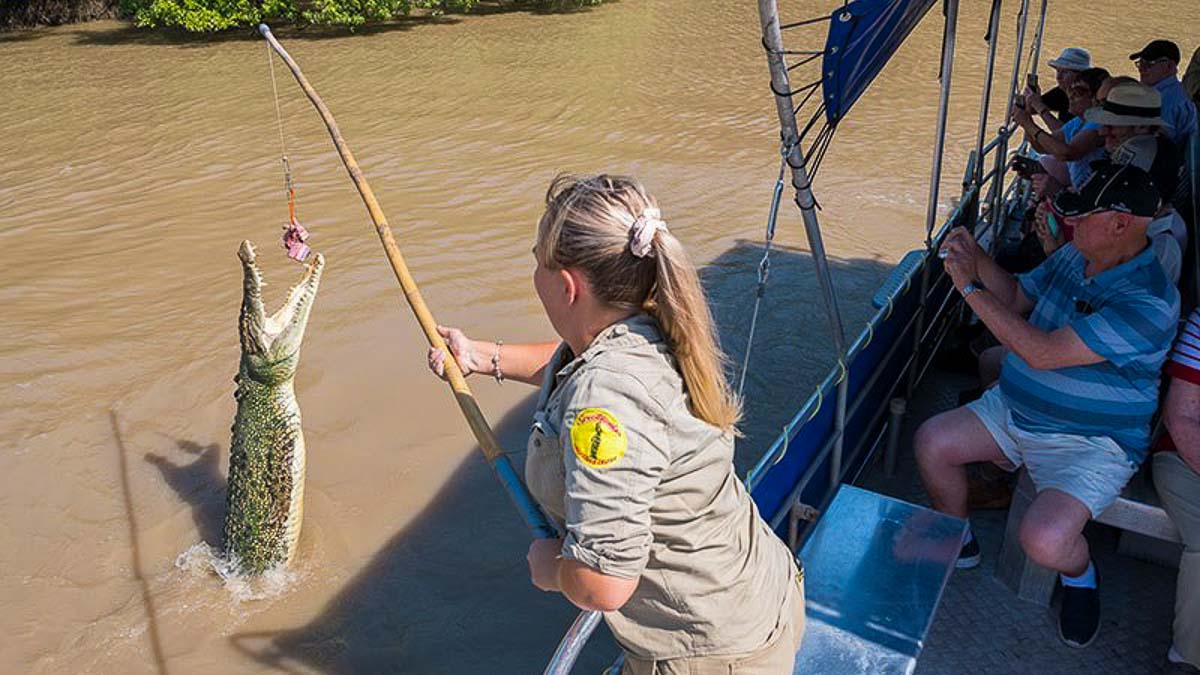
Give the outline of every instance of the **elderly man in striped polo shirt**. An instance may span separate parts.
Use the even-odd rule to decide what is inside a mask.
[[[970,307],[1008,350],[998,385],[976,402],[931,418],[917,430],[915,445],[921,477],[936,509],[962,518],[968,515],[966,464],[988,460],[1010,469],[1024,464],[1039,493],[1020,523],[1020,543],[1031,560],[1060,572],[1064,590],[1058,630],[1064,643],[1079,648],[1091,643],[1099,629],[1099,604],[1095,571],[1082,528],[1114,501],[1147,452],[1150,421],[1157,407],[1159,373],[1175,333],[1181,298],[1147,242],[1147,226],[1159,206],[1159,196],[1148,174],[1133,165],[1102,164],[1079,192],[1061,192],[1054,207],[1074,228],[1074,238],[1030,273],[1014,277],[997,266],[964,227],[950,232],[943,246],[946,270]],[[979,546],[968,529],[958,567],[975,567],[979,562]]]

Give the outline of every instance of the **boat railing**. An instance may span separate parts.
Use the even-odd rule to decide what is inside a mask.
[[[994,168],[981,177],[981,182],[965,181],[963,191],[941,226],[932,236],[932,246],[920,252],[919,263],[896,269],[904,276],[893,284],[877,309],[846,353],[831,369],[800,409],[782,429],[779,435],[747,475],[744,483],[752,492],[771,467],[783,458],[790,442],[805,425],[814,419],[827,398],[848,373],[855,360],[873,340],[875,334],[891,316],[899,298],[910,291],[927,267],[931,270],[930,284],[917,302],[923,306],[937,300],[928,320],[915,340],[910,339],[918,323],[916,313],[907,318],[880,361],[890,363],[906,345],[911,349],[901,369],[902,375],[914,371],[917,382],[922,379],[935,353],[948,332],[949,326],[938,320],[957,304],[957,295],[945,292],[947,277],[935,252],[950,229],[957,225],[971,223],[986,246],[988,234],[998,231],[992,221],[1003,221],[1005,209],[972,213],[968,210],[979,206],[978,197],[994,188],[999,173]],[[778,529],[785,518],[799,510],[793,508],[835,449],[836,433],[830,435],[810,462],[785,502],[786,507],[768,516],[771,527]],[[859,411],[885,370],[878,367],[859,388],[844,417],[851,420]],[[905,377],[896,377],[887,388],[883,401],[868,420],[867,428],[874,428],[890,408],[889,404]],[[854,447],[845,449],[847,457],[857,457],[871,436],[864,436]],[[829,486],[820,502],[827,502],[839,483],[847,477],[844,471]],[[1000,133],[984,147],[990,152],[1000,147],[999,136],[1011,136],[1011,130],[1001,129]],[[1009,203],[1020,188],[1020,183],[1014,182],[1006,188],[1004,203]],[[799,545],[799,534],[794,523],[788,528],[792,546]],[[968,174],[974,165],[973,152],[967,163]],[[920,352],[911,348],[914,343],[926,345]],[[877,443],[882,433],[873,437]],[[820,512],[818,507],[808,513]]]
[[[893,273],[903,278],[886,282],[887,297],[875,299],[877,310],[854,342],[843,353],[835,330],[840,355],[834,367],[745,478],[752,492],[784,458],[795,436],[821,413],[826,397],[838,389],[833,423],[786,498],[763,507],[764,514],[777,530],[787,515],[816,517],[852,469],[862,469],[861,449],[868,440],[877,444],[884,434],[873,434],[885,411],[893,411],[892,427],[899,423],[903,406],[926,371],[951,325],[944,318],[949,310],[959,305],[935,252],[951,227],[968,226],[990,251],[997,244],[1011,204],[1022,184],[1018,181],[1005,185],[1010,140],[1016,129],[1011,110],[1022,85],[1023,68],[1036,68],[1044,27],[1046,0],[1041,1],[1041,10],[1028,57],[1024,59],[1030,0],[1021,0],[1015,29],[1016,45],[1002,123],[990,141],[987,136],[996,51],[1000,30],[1000,0],[993,0],[987,36],[988,58],[975,147],[970,155],[959,200],[935,234],[948,97],[950,91],[958,2],[949,0],[944,4],[945,24],[942,47],[940,98],[923,250],[910,252]],[[898,332],[891,335],[887,353],[879,360],[863,386],[857,386],[853,402],[847,402],[847,384],[853,364],[892,315],[896,305],[915,287],[919,288],[912,316],[906,317]],[[784,138],[789,138],[794,127],[786,71],[781,69],[769,50],[779,45],[772,1],[760,2],[765,38]],[[886,387],[883,396],[873,390],[883,372],[894,372],[892,365],[902,345],[912,345],[899,372]],[[796,202],[808,220],[811,186],[800,164]],[[819,499],[810,492],[822,466],[829,465],[829,474]],[[855,419],[857,441],[847,454],[844,447],[847,419]],[[870,400],[876,407],[866,421],[854,415]],[[793,548],[799,544],[795,523],[788,530]],[[898,405],[893,401],[900,381],[907,381]],[[814,257],[823,258],[824,248],[813,246]],[[800,502],[805,493],[816,506]],[[818,277],[825,272],[817,259]],[[829,286],[828,279],[821,279],[823,288]],[[778,494],[778,485],[769,488]]]

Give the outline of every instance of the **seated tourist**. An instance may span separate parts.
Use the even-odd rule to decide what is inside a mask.
[[[1183,254],[1187,241],[1187,227],[1181,216],[1168,204],[1164,203],[1148,225],[1146,234],[1152,251],[1172,284],[1178,284],[1183,264]],[[1038,204],[1033,219],[1033,231],[1046,257],[1072,240],[1074,232],[1070,220],[1063,217],[1054,207],[1052,199],[1045,199]],[[1092,167],[1103,167],[1111,163],[1108,159],[1093,163]],[[1072,190],[1058,193],[1063,196]]]
[[[1034,114],[1044,118],[1045,106],[1036,93],[1028,92],[1022,105],[1013,107],[1013,118],[1023,129],[1033,149],[1064,163],[1069,180],[1065,185],[1077,187],[1083,184],[1090,175],[1090,163],[1102,158],[1104,153],[1104,142],[1099,133],[1100,124],[1084,120],[1084,113],[1097,104],[1096,96],[1101,86],[1110,76],[1103,68],[1092,68],[1079,72],[1067,91],[1070,102],[1070,110],[1077,116],[1055,130],[1047,131],[1041,128],[1034,119]],[[1049,185],[1041,181],[1036,185],[1040,196],[1051,196],[1064,185],[1060,175]],[[1056,172],[1052,165],[1046,167],[1052,178]]]
[[[1171,378],[1170,387],[1164,404],[1163,419],[1176,451],[1157,453],[1154,458],[1153,471],[1155,485],[1164,507],[1180,531],[1185,549],[1180,561],[1176,591],[1173,642],[1168,654],[1169,665],[1167,673],[1200,675],[1200,309],[1192,313],[1180,334],[1176,346],[1166,367],[1166,372]]]
[[[1183,147],[1185,139],[1197,129],[1197,110],[1196,105],[1189,96],[1177,76],[1181,56],[1179,48],[1175,43],[1167,40],[1153,40],[1141,50],[1130,55],[1130,59],[1134,61],[1138,69],[1141,82],[1156,89],[1162,97],[1162,116],[1170,128],[1169,137],[1178,146]]]
[[[1164,201],[1169,201],[1178,186],[1182,161],[1178,148],[1166,133],[1168,125],[1162,116],[1162,96],[1153,88],[1140,83],[1127,82],[1113,77],[1100,88],[1098,98],[1100,105],[1087,111],[1085,115],[1088,122],[1099,125],[1099,134],[1103,138],[1105,150],[1109,158],[1118,163],[1132,163],[1149,172]]]
[[[1060,638],[1069,646],[1082,647],[1094,640],[1099,628],[1099,599],[1084,526],[1114,501],[1147,452],[1150,421],[1157,407],[1159,373],[1174,336],[1180,302],[1178,293],[1147,244],[1146,227],[1160,204],[1149,176],[1136,166],[1110,165],[1100,167],[1079,193],[1063,192],[1054,204],[1073,226],[1075,238],[1031,272],[1015,278],[997,266],[964,227],[951,231],[944,244],[945,268],[968,305],[1009,352],[1002,365],[999,384],[968,405],[931,418],[918,429],[914,444],[922,480],[936,509],[961,518],[968,517],[966,463],[990,461],[1013,469],[1024,464],[1038,492],[1020,524],[1020,544],[1033,561],[1060,573],[1064,589],[1059,621]],[[959,557],[959,568],[975,567],[981,557],[978,543],[968,529]]]
[[[1180,214],[1172,207],[1171,200],[1179,184],[1182,161],[1175,145],[1162,133],[1165,123],[1159,114],[1161,98],[1157,91],[1143,84],[1119,82],[1116,86],[1106,83],[1100,90],[1101,106],[1087,111],[1086,116],[1090,123],[1099,124],[1106,152],[1113,162],[1133,165],[1149,172],[1161,198],[1162,206],[1149,226],[1147,234],[1169,277],[1178,282],[1182,267],[1183,252],[1187,245],[1187,226]]]
[[[1051,130],[1055,130],[1075,116],[1069,109],[1069,99],[1067,91],[1079,73],[1092,67],[1090,53],[1084,48],[1070,47],[1063,50],[1059,56],[1048,61],[1048,65],[1054,70],[1056,86],[1042,94],[1034,88],[1027,89],[1027,93],[1032,93],[1038,96],[1039,105],[1035,109],[1042,120]]]

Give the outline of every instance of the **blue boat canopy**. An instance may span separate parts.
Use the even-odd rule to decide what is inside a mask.
[[[855,0],[834,11],[830,19],[830,28],[823,57],[822,86],[828,125],[835,126],[845,116],[899,47],[924,16],[936,0]]]

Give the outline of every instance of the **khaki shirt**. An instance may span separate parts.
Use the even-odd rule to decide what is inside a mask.
[[[681,376],[654,319],[640,314],[606,328],[578,358],[563,344],[548,364],[528,448],[525,474],[530,491],[565,533],[562,555],[608,575],[641,580],[629,601],[618,611],[605,613],[607,622],[621,645],[634,655],[649,658],[748,653],[763,647],[777,625],[787,620],[787,597],[797,571],[791,554],[767,526],[733,468],[733,438],[690,414]]]

